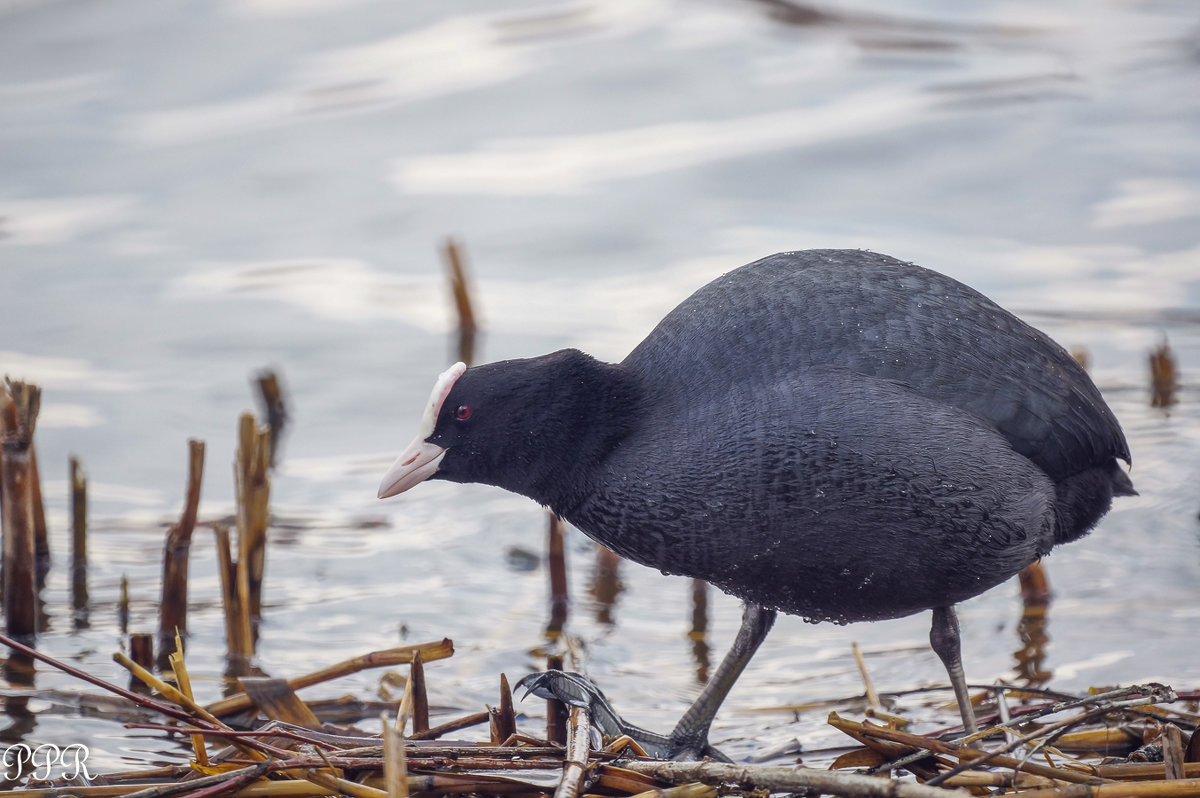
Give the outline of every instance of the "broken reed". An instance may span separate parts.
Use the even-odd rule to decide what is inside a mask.
[[[255,380],[263,406],[263,410],[267,420],[267,425],[270,432],[269,455],[268,461],[271,468],[275,467],[281,439],[284,433],[288,419],[288,415],[281,382],[275,371],[265,368],[259,372]]]
[[[166,539],[163,556],[162,596],[160,607],[158,636],[160,651],[165,658],[170,651],[177,632],[181,636],[187,632],[188,569],[191,540],[196,525],[204,463],[205,445],[203,441],[188,439],[189,450],[188,471],[185,505],[180,520],[170,527]]]
[[[71,456],[69,472],[71,495],[72,525],[72,587],[71,591],[72,607],[77,616],[81,618],[86,615],[88,603],[87,570],[87,479],[77,458]]]
[[[40,403],[40,389],[33,385],[6,379],[0,398],[0,465],[2,488],[0,499],[3,527],[3,588],[6,628],[9,636],[30,640],[37,632],[37,571],[33,476],[32,471],[32,440]]]
[[[269,516],[270,466],[270,432],[268,427],[257,425],[253,414],[243,413],[239,421],[238,436],[239,442],[234,465],[237,502],[236,521],[238,534],[236,563],[231,561],[232,553],[227,530],[224,536],[218,531],[218,548],[221,558],[222,578],[231,658],[248,660],[255,652],[255,630],[261,614],[261,586],[264,572],[267,525]]]
[[[460,246],[453,238],[448,238],[445,242],[443,250],[444,258],[458,320],[458,359],[468,365],[473,363],[478,326],[471,298],[471,294]]]

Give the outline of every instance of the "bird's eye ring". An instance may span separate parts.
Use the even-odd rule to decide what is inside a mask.
[[[470,407],[466,405],[462,405],[457,408],[455,415],[457,419],[464,421],[470,417],[471,413]]]

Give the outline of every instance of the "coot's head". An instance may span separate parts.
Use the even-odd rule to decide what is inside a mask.
[[[495,485],[551,505],[570,487],[563,483],[570,475],[579,478],[578,466],[596,462],[627,426],[626,403],[630,395],[616,369],[576,350],[564,350],[536,358],[506,361],[469,368],[457,362],[438,377],[428,402],[416,437],[385,474],[378,493],[380,499],[396,495],[429,478]]]

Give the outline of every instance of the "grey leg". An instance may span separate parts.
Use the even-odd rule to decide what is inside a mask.
[[[695,701],[676,725],[670,736],[672,758],[696,758],[719,755],[708,743],[708,733],[712,722],[722,702],[771,629],[776,617],[776,611],[758,605],[747,603],[744,609],[742,624],[732,646]]]
[[[961,647],[958,621],[952,606],[933,608],[932,624],[930,634],[930,645],[943,663],[949,676],[958,704],[966,734],[973,734],[978,730],[968,692],[961,659]]]

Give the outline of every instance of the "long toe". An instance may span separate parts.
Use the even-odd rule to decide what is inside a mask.
[[[652,756],[659,758],[699,758],[703,756],[677,756],[671,752],[680,746],[674,745],[671,738],[639,727],[624,720],[616,711],[599,687],[587,677],[577,673],[555,670],[527,675],[518,681],[516,687],[526,689],[525,696],[532,695],[542,698],[558,700],[567,705],[587,708],[591,717],[591,722],[604,736],[611,737],[627,736],[635,741]],[[706,740],[701,740],[702,751],[708,748]]]

